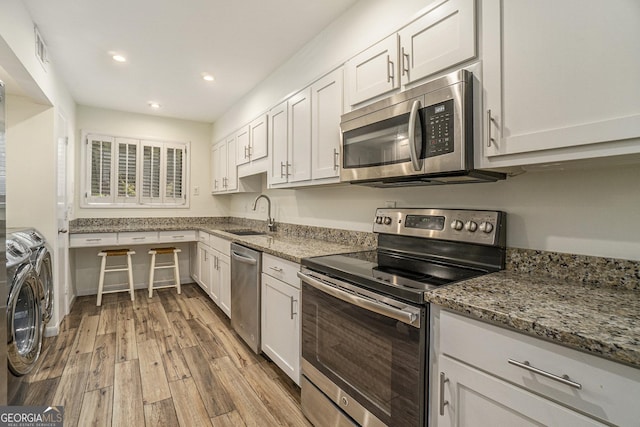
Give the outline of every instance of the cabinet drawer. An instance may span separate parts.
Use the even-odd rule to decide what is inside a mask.
[[[297,273],[300,269],[300,265],[296,263],[268,254],[263,254],[262,263],[263,274],[264,273],[291,285],[300,290],[300,280],[297,276]]]
[[[108,246],[117,245],[118,241],[117,237],[117,233],[87,233],[83,234],[74,234],[70,235],[70,248],[79,247],[104,246]]]
[[[225,239],[215,236],[211,235],[210,238],[209,245],[216,250],[223,254],[223,255],[230,256],[230,246],[231,242]]]
[[[440,315],[440,352],[529,390],[617,425],[634,425],[640,417],[640,408],[636,400],[640,393],[640,370],[519,333],[454,314],[443,310]],[[539,373],[532,372],[529,368],[535,368],[561,378],[553,379]],[[581,387],[571,386],[561,382],[563,376]],[[512,362],[524,364],[519,366]]]
[[[197,234],[197,240],[208,245],[210,240],[210,234],[206,232],[202,231],[198,231]]]
[[[159,231],[159,242],[166,243],[177,242],[194,241],[198,240],[196,236],[196,231],[192,230],[185,230],[181,231]]]
[[[123,233],[118,233],[118,245],[131,245],[153,243],[158,243],[158,232],[125,232]]]

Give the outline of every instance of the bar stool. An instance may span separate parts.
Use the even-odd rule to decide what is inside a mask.
[[[179,270],[178,259],[178,253],[182,251],[178,248],[172,247],[168,247],[164,248],[151,248],[148,253],[151,255],[151,261],[149,275],[149,283],[148,288],[149,294],[149,298],[152,298],[154,289],[158,289],[176,287],[178,294],[181,294],[181,287]],[[159,286],[154,286],[154,274],[156,269],[166,269],[171,267],[174,271],[174,276],[175,284]],[[173,262],[156,263],[156,255],[166,255],[168,254],[173,254]]]
[[[128,249],[113,249],[111,250],[101,250],[98,254],[98,256],[102,257],[100,274],[97,301],[97,306],[101,306],[102,298],[103,294],[129,291],[131,297],[131,301],[134,301],[134,288],[131,257],[136,252]],[[128,273],[128,289],[122,289],[106,291],[103,290],[104,284],[105,274],[113,272],[121,272],[126,270]],[[120,256],[127,256],[127,265],[119,265],[107,266],[107,258],[112,257],[117,257]]]

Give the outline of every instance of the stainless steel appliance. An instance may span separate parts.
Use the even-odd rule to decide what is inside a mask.
[[[43,234],[33,228],[21,228],[8,230],[12,238],[18,239],[31,250],[31,262],[40,281],[41,287],[41,291],[40,298],[42,307],[41,309],[43,321],[43,328],[49,321],[53,312],[54,293],[52,271],[52,259],[50,250]]]
[[[342,140],[342,158],[341,181],[380,187],[392,186],[423,185],[494,181],[505,178],[504,174],[474,169],[473,105],[472,72],[460,70],[424,84],[343,115],[341,120]]]
[[[27,246],[15,239],[6,238],[6,267],[9,283],[9,295],[7,303],[7,355],[9,372],[8,379],[8,405],[18,405],[22,404],[26,387],[22,377],[33,369],[39,358],[42,346],[42,322],[40,293],[41,287],[39,280],[30,261],[31,252]]]
[[[5,90],[4,83],[0,80],[0,251],[5,251],[6,223],[6,162],[5,123]],[[0,325],[0,406],[7,405],[7,392],[8,372],[4,367],[7,362],[7,327]],[[6,261],[5,252],[0,255],[0,319],[4,322],[7,315],[7,309],[8,287],[6,277]]]
[[[231,247],[231,325],[238,334],[257,355],[261,349],[260,333],[261,327],[261,313],[260,306],[261,284],[261,269],[262,253],[232,242]]]
[[[427,419],[427,399],[429,308],[425,301],[425,293],[434,288],[503,269],[505,262],[505,232],[506,216],[504,212],[438,209],[377,209],[372,230],[378,234],[378,250],[303,259],[299,276],[302,280],[302,410],[316,427],[358,424],[368,426],[424,426]]]

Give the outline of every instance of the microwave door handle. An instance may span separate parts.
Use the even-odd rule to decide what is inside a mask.
[[[421,108],[421,104],[419,100],[415,100],[413,104],[411,110],[409,118],[408,129],[408,138],[410,150],[410,154],[412,165],[415,171],[422,171],[423,161],[420,157],[420,153],[418,153],[417,142],[422,146],[421,136],[421,132],[418,136],[420,141],[416,141],[416,121],[419,120],[419,109]]]
[[[412,313],[376,302],[342,290],[326,284],[301,272],[296,273],[300,279],[309,285],[319,290],[336,298],[364,309],[399,321],[412,326],[420,327],[420,318],[414,313]]]

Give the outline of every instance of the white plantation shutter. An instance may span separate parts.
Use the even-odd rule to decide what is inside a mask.
[[[139,140],[120,138],[116,138],[117,166],[117,201],[123,203],[136,203],[138,200],[137,172],[138,156],[138,150]]]
[[[142,187],[141,202],[149,204],[162,203],[161,193],[162,143],[158,143],[149,141],[142,141]]]
[[[180,204],[185,202],[184,180],[186,152],[186,148],[184,145],[174,146],[167,144],[166,149],[165,166],[166,164],[165,195],[165,203],[171,203]]]
[[[112,203],[114,199],[113,190],[113,177],[114,137],[99,135],[88,135],[86,142],[89,157],[88,178],[88,191],[85,192],[85,197],[88,201],[96,203]]]
[[[86,173],[82,184],[85,195],[83,204],[87,206],[110,207],[138,207],[142,205],[154,207],[188,206],[187,199],[188,195],[187,186],[189,160],[187,154],[188,143],[181,143],[143,140],[91,134],[86,134]]]

